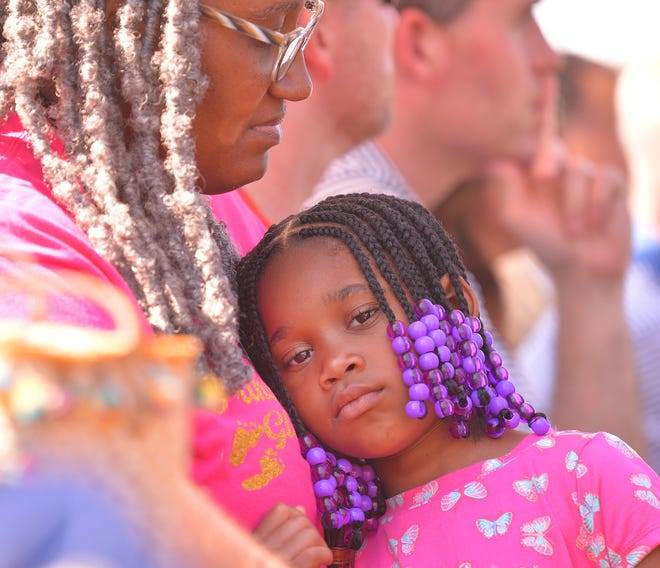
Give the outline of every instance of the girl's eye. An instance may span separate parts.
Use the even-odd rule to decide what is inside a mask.
[[[357,325],[365,325],[378,313],[380,309],[376,307],[371,308],[363,309],[353,316],[351,322],[355,322]]]
[[[312,353],[312,349],[306,349],[294,353],[292,357],[287,358],[284,363],[284,368],[289,369],[290,367],[303,364],[311,358]]]

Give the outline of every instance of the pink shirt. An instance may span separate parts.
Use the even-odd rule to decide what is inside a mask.
[[[508,454],[461,469],[389,499],[387,514],[381,519],[377,533],[370,537],[358,560],[357,567],[408,567],[427,568],[433,566],[469,568],[498,567],[632,567],[660,543],[660,481],[657,474],[628,446],[616,437],[605,433],[589,434],[567,431],[551,433],[541,438],[531,434]]]
[[[225,223],[227,230],[242,257],[249,252],[260,240],[267,230],[270,224],[262,213],[244,190],[239,189],[227,193],[209,196],[211,207],[217,219]]]
[[[196,411],[195,419],[193,478],[209,490],[210,495],[244,525],[251,530],[275,504],[282,502],[295,506],[302,505],[311,519],[315,519],[315,504],[308,465],[302,458],[292,425],[283,408],[260,378],[256,377],[243,390],[229,400],[227,406],[214,412]],[[37,270],[54,277],[57,269],[72,269],[95,276],[118,287],[133,297],[119,273],[93,249],[86,236],[75,224],[68,214],[55,202],[49,187],[45,185],[39,163],[34,158],[18,119],[12,115],[0,128],[0,249],[28,255],[37,262]],[[96,306],[80,299],[57,297],[51,304],[50,317],[59,321],[92,327],[112,327],[107,315]],[[24,297],[0,291],[0,318],[15,317],[26,313]],[[15,263],[0,254],[0,272],[16,271]]]

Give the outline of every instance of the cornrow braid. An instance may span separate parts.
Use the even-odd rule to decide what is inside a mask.
[[[202,339],[205,347],[205,364],[222,379],[229,392],[235,392],[251,377],[238,345],[237,317],[232,275],[238,255],[223,226],[216,222],[205,198],[196,190],[198,176],[191,130],[196,107],[208,84],[201,71],[198,37],[199,9],[196,0],[125,0],[120,3],[112,31],[107,23],[106,0],[8,0],[2,4],[2,34],[0,80],[0,115],[15,112],[29,136],[31,147],[58,202],[69,211],[99,253],[118,270],[133,291],[151,325],[161,332],[194,334]],[[64,146],[64,156],[56,151],[51,142],[55,132]],[[43,94],[54,90],[58,96],[50,101]]]

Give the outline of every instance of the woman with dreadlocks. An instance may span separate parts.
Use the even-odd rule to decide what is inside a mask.
[[[367,538],[355,561],[358,566],[591,566],[594,561],[606,566],[656,566],[660,558],[660,478],[628,445],[610,434],[558,431],[517,392],[488,332],[482,328],[478,306],[455,247],[445,231],[422,205],[385,195],[353,194],[332,197],[271,227],[259,245],[242,260],[238,270],[241,341],[251,359],[293,418],[303,454],[310,466],[327,542],[347,555]]]
[[[306,465],[299,452],[291,422],[275,397],[244,361],[238,343],[235,300],[231,278],[237,255],[223,225],[215,222],[204,194],[223,193],[264,175],[267,151],[279,142],[286,101],[307,98],[311,87],[301,52],[323,11],[323,0],[204,0],[8,0],[1,2],[0,109],[0,245],[8,254],[0,257],[0,273],[16,273],[16,257],[29,258],[46,277],[68,268],[100,278],[130,294],[149,331],[196,335],[203,344],[202,370],[218,377],[230,398],[211,413],[195,412],[194,478],[243,525],[279,550],[282,556],[293,555],[290,538],[272,542],[279,526],[305,523],[314,518],[314,499]],[[47,318],[57,322],[100,328],[112,327],[107,314],[80,297],[52,294]],[[21,295],[2,295],[0,318],[26,315]],[[330,554],[318,535],[320,560]]]

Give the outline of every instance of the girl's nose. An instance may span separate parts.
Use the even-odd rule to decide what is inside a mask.
[[[338,381],[342,380],[352,373],[358,372],[364,368],[364,359],[360,354],[353,352],[343,352],[334,356],[324,365],[320,379],[321,388],[328,388]]]

